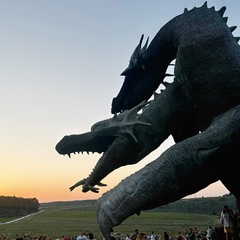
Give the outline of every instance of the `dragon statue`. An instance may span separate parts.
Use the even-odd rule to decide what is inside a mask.
[[[111,238],[112,227],[119,225],[131,215],[175,201],[198,191],[219,180],[239,201],[240,197],[240,185],[238,181],[239,171],[235,164],[240,154],[240,48],[238,42],[240,38],[234,37],[232,33],[236,27],[228,27],[227,22],[228,17],[223,17],[226,7],[216,11],[214,7],[208,8],[206,1],[201,7],[195,7],[191,10],[185,9],[183,14],[177,16],[164,25],[149,44],[148,39],[142,48],[143,35],[131,57],[128,68],[122,73],[125,78],[120,91],[112,102],[112,118],[98,122],[92,126],[91,131],[83,134],[65,136],[56,146],[57,153],[65,155],[78,152],[94,152],[103,153],[90,175],[73,185],[70,190],[82,185],[82,192],[92,191],[97,193],[100,189],[96,186],[106,186],[101,182],[109,173],[122,166],[137,163],[158,147],[172,134],[175,143],[155,160],[120,182],[117,186],[102,195],[97,201],[97,220],[103,235],[107,240]],[[174,81],[168,84],[165,80],[167,67],[174,62]],[[165,85],[165,89],[159,93],[154,93],[161,83]]]

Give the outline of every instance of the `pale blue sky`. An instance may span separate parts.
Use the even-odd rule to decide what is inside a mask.
[[[123,0],[119,1],[107,0],[97,1],[87,0],[47,0],[43,1],[23,0],[0,0],[0,104],[1,117],[0,122],[0,138],[1,180],[0,195],[14,195],[24,197],[36,197],[41,201],[69,200],[100,197],[105,190],[104,188],[97,194],[88,193],[84,195],[79,189],[69,192],[68,187],[81,179],[87,177],[101,155],[77,155],[70,159],[59,155],[55,150],[56,143],[65,135],[87,132],[95,122],[111,117],[110,113],[112,98],[116,96],[123,82],[123,78],[119,75],[127,67],[129,59],[142,34],[149,36],[151,41],[161,27],[175,16],[181,14],[186,6],[189,10],[195,6],[200,7],[205,1],[186,0],[162,1],[136,1]],[[208,1],[208,7],[215,6],[218,11],[223,5],[227,7],[225,15],[229,17],[228,26],[239,25],[233,34],[240,37],[240,0],[221,0],[219,1]],[[153,157],[148,158],[136,166],[130,166],[122,168],[111,174],[104,182],[113,187],[123,178],[157,157],[172,141],[168,141]],[[218,182],[206,192],[202,192],[194,196],[218,196],[229,192]]]

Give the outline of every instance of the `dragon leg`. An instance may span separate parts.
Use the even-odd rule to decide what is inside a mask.
[[[212,183],[220,179],[223,173],[226,163],[230,164],[229,160],[234,162],[234,158],[227,158],[233,152],[239,156],[240,149],[235,146],[240,144],[240,105],[236,108],[230,110],[213,121],[210,127],[203,132],[176,144],[167,150],[157,159],[119,183],[115,188],[104,194],[97,202],[97,220],[103,235],[106,239],[110,239],[110,233],[113,227],[118,225],[130,216],[134,214],[140,214],[140,211],[154,208],[180,199],[185,196],[192,194],[202,189]],[[215,170],[218,165],[218,171]]]

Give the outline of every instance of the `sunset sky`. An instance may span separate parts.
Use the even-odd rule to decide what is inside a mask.
[[[145,159],[136,165],[123,167],[113,172],[102,181],[109,186],[100,189],[100,193],[82,193],[80,187],[70,192],[69,187],[78,181],[88,176],[100,157],[100,154],[91,154],[75,155],[70,158],[59,155],[55,150],[55,145],[65,135],[83,133],[89,131],[91,126],[98,121],[112,117],[110,112],[112,99],[119,91],[124,79],[120,74],[127,67],[131,54],[138,43],[142,34],[149,37],[151,41],[161,27],[174,17],[182,13],[185,7],[189,9],[195,6],[200,7],[205,1],[193,0],[153,1],[105,0],[100,1],[94,0],[51,0],[47,1],[15,0],[0,0],[0,7],[0,101],[0,110],[1,114],[0,125],[0,158],[1,162],[0,187],[0,195],[30,198],[35,197],[41,202],[93,199],[100,197],[103,193],[116,185],[124,178],[154,160],[174,142],[170,138],[157,150]],[[232,34],[240,37],[240,0],[209,0],[208,7],[215,6],[217,11],[223,6],[227,7],[225,14],[228,18],[228,26],[239,26]],[[205,189],[188,197],[221,196],[230,192],[218,181]]]

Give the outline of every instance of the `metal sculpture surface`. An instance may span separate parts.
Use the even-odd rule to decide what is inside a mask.
[[[56,149],[60,154],[69,154],[79,152],[98,152],[103,154],[90,175],[72,186],[71,190],[78,186],[82,186],[82,192],[92,191],[98,192],[96,185],[102,186],[101,180],[114,170],[125,165],[137,163],[158,147],[172,134],[176,143],[155,160],[122,181],[113,189],[105,193],[97,202],[97,219],[104,237],[109,240],[112,227],[119,225],[127,218],[134,214],[139,214],[143,210],[151,209],[180,199],[196,192],[219,180],[223,183],[236,198],[240,200],[240,185],[237,179],[238,171],[234,166],[240,155],[240,50],[238,43],[239,38],[234,37],[232,33],[235,27],[227,27],[227,17],[223,17],[226,8],[224,7],[217,11],[213,8],[208,8],[206,2],[203,6],[189,10],[185,9],[184,13],[174,18],[162,27],[148,46],[148,42],[141,48],[143,36],[132,56],[128,67],[123,73],[125,79],[122,87],[117,97],[113,99],[112,106],[113,117],[93,125],[91,131],[83,134],[66,136],[57,144]],[[159,94],[154,94],[154,99],[148,102],[153,93],[164,80],[168,66],[175,58],[174,81],[170,84],[166,84],[166,89]]]

